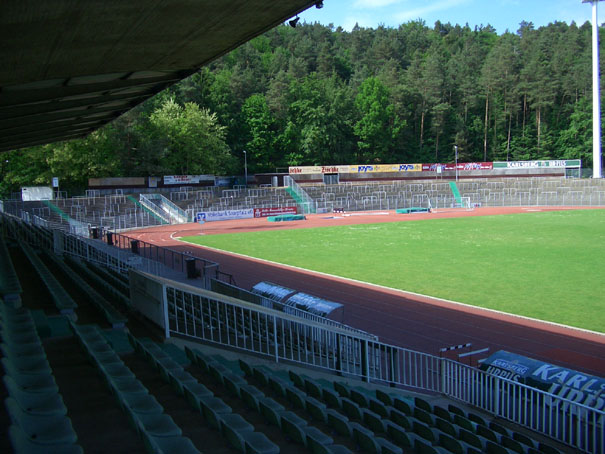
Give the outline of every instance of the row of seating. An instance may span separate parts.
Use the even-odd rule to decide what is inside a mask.
[[[3,380],[8,396],[4,402],[12,424],[9,428],[9,437],[15,453],[41,454],[52,453],[78,454],[83,452],[77,441],[77,435],[67,414],[67,410],[55,381],[42,344],[29,310],[22,308],[11,308],[0,300],[0,335],[2,342],[0,346],[3,356],[1,361],[5,372]]]
[[[234,412],[221,398],[216,396],[182,367],[190,363],[189,359],[178,356],[176,361],[174,352],[172,355],[149,339],[140,339],[130,336],[130,340],[138,353],[146,358],[160,374],[165,381],[171,384],[179,395],[186,397],[192,406],[203,415],[207,423],[213,428],[220,431],[225,438],[234,448],[244,453],[279,454],[279,447],[272,442],[261,432],[256,432],[253,426],[240,415]]]
[[[113,328],[123,328],[128,320],[128,318],[121,313],[78,274],[60,258],[53,254],[45,254],[72,282],[75,285],[82,291],[89,296],[89,299],[103,315]]]
[[[115,274],[112,274],[108,269],[95,264],[91,262],[85,262],[85,266],[104,281],[107,285],[108,284],[118,292],[123,295],[127,296],[130,294],[129,283],[128,281],[124,281],[121,275],[119,279]],[[130,302],[128,299],[128,305]]]
[[[334,439],[316,427],[310,425],[306,419],[301,417],[294,412],[290,411],[255,386],[249,383],[237,362],[230,362],[221,357],[217,358],[209,357],[198,350],[185,347],[186,353],[200,368],[211,376],[216,381],[224,385],[230,394],[242,400],[252,410],[263,416],[268,423],[279,427],[284,435],[296,443],[303,445],[314,453],[348,453],[352,451],[343,445],[334,444]]]
[[[26,243],[21,243],[20,245],[23,251],[47,289],[57,309],[63,314],[69,315],[73,314],[78,305],[75,302],[43,262],[31,246]]]
[[[20,304],[20,296],[22,292],[21,285],[14,267],[7,247],[4,239],[0,238],[0,296],[7,302],[12,302]]]
[[[187,437],[183,437],[181,429],[177,426],[169,415],[165,414],[163,408],[119,357],[106,340],[96,325],[77,325],[72,323],[72,328],[78,340],[86,352],[89,359],[99,372],[134,428],[142,439],[149,453],[156,454],[177,452],[185,454],[195,454],[200,452]]]

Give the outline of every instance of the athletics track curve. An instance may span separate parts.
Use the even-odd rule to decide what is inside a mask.
[[[502,349],[605,378],[605,335],[482,309],[469,306],[303,270],[180,242],[176,238],[183,236],[339,225],[443,218],[450,217],[508,214],[532,211],[550,211],[570,208],[543,208],[504,207],[500,208],[479,208],[472,211],[460,210],[438,210],[432,213],[417,213],[397,216],[393,212],[367,213],[352,213],[348,215],[309,215],[305,221],[270,223],[264,218],[155,227],[129,232],[129,236],[154,244],[194,255],[220,264],[220,271],[233,275],[238,286],[249,289],[259,281],[267,280],[281,285],[343,303],[345,307],[342,322],[378,335],[383,342],[437,355],[441,347],[469,343],[476,349],[490,347],[490,353]],[[455,360],[457,352],[450,352],[447,356]]]

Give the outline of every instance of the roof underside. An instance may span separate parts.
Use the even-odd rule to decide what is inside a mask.
[[[168,86],[188,76],[207,63],[311,6],[318,0],[297,0],[264,1],[256,0],[57,0],[51,1],[29,0],[2,0],[0,8],[0,151],[4,151],[85,136]]]

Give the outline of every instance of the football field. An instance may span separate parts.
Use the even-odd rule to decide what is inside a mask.
[[[527,213],[507,215],[308,228],[186,237],[180,239],[193,243],[293,266],[380,285],[600,332],[605,332],[605,209]]]

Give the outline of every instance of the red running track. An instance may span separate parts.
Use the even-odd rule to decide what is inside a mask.
[[[423,214],[396,215],[392,214],[316,215],[307,216],[307,220],[277,223],[268,223],[266,219],[255,219],[156,227],[130,232],[130,236],[178,251],[187,251],[196,256],[219,263],[221,272],[233,275],[238,286],[249,289],[260,281],[265,280],[345,304],[344,323],[378,335],[383,342],[437,355],[441,347],[471,342],[474,349],[489,347],[491,353],[501,349],[549,362],[599,376],[605,377],[605,334],[590,332],[473,307],[334,277],[183,243],[173,238],[191,235],[241,232],[272,229],[303,228],[349,224],[489,215],[534,211],[559,210],[565,208],[482,208],[471,211],[450,210]]]

